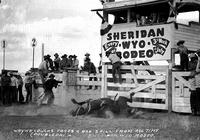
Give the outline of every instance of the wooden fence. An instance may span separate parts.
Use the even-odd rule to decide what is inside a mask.
[[[82,94],[86,94],[84,92],[88,93],[91,92],[91,94],[99,92],[101,92],[101,97],[108,97],[113,98],[117,93],[119,97],[120,96],[129,96],[132,91],[136,93],[134,97],[134,102],[128,105],[135,107],[146,108],[159,109],[168,110],[168,94],[171,94],[168,91],[168,85],[170,84],[168,76],[168,72],[169,70],[168,66],[140,66],[126,65],[122,65],[121,69],[122,73],[122,80],[123,80],[122,84],[116,83],[113,82],[112,73],[112,66],[110,65],[103,65],[102,74],[90,75],[89,76],[87,72],[84,72],[80,73],[78,70],[76,77],[76,86],[78,91],[83,91]],[[87,91],[88,92],[85,91],[90,85],[93,86],[93,90]],[[92,81],[88,81],[90,77],[93,77]],[[94,90],[95,86],[99,86],[97,90]],[[94,77],[96,77],[98,81],[94,81]]]
[[[172,75],[172,94],[172,110],[176,112],[178,112],[191,113],[190,102],[190,89],[191,87],[189,82],[188,81],[188,77],[190,73],[191,72],[173,72]]]

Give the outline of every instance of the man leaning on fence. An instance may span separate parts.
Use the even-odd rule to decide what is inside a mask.
[[[117,83],[117,79],[115,74],[118,73],[119,77],[119,83],[121,84],[122,83],[121,70],[120,70],[122,63],[120,60],[120,58],[116,53],[112,53],[109,51],[107,51],[106,54],[107,58],[108,57],[112,64],[112,74],[114,83]]]

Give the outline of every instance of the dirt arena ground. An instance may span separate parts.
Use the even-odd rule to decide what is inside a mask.
[[[70,116],[68,112],[65,108],[51,107],[44,106],[39,108],[35,106],[30,105],[22,106],[0,107],[0,140],[89,140],[128,140],[138,140],[182,140],[200,140],[200,116],[192,116],[189,114],[182,114],[162,112],[148,111],[144,110],[138,111],[135,115],[128,118],[118,117],[113,116],[108,113],[109,118],[100,118],[92,116],[82,116],[74,117]]]

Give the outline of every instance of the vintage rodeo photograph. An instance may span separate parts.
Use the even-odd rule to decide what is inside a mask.
[[[0,0],[0,128],[0,140],[200,140],[200,0]]]

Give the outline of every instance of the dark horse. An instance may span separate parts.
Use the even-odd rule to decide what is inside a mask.
[[[128,106],[127,102],[132,102],[132,97],[133,97],[135,93],[131,93],[129,98],[121,96],[116,100],[117,94],[116,95],[113,100],[109,98],[101,98],[93,100],[94,99],[89,99],[81,102],[77,102],[74,98],[71,99],[72,103],[73,103],[78,106],[77,107],[76,110],[72,110],[71,113],[74,116],[80,115],[84,115],[91,114],[97,112],[106,112],[104,111],[108,110],[115,114],[119,114],[122,113],[127,116],[131,114],[132,107]],[[86,104],[86,107],[83,107],[84,104]]]

